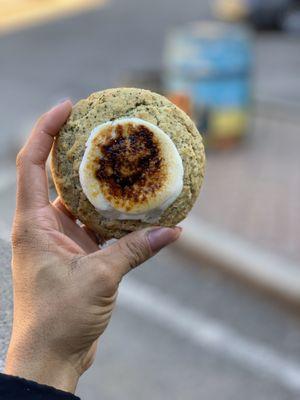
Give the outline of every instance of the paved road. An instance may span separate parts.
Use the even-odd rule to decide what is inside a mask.
[[[187,0],[151,0],[111,0],[108,5],[101,9],[68,19],[63,19],[47,25],[14,33],[0,39],[1,64],[0,85],[1,131],[5,132],[0,136],[0,154],[7,154],[7,144],[11,149],[19,146],[19,141],[37,115],[62,97],[71,96],[74,100],[87,95],[94,90],[118,85],[124,75],[133,69],[156,68],[160,66],[165,34],[170,28],[188,21],[210,16],[209,0]],[[273,100],[282,99],[290,101],[299,101],[300,86],[298,75],[300,60],[299,41],[271,35],[257,37],[256,44],[257,61],[256,66],[256,93]]]
[[[299,129],[300,117],[297,122],[276,115],[271,118],[257,117],[252,121],[252,128],[245,143],[233,151],[218,153],[208,152],[205,181],[199,199],[190,216],[191,220],[203,219],[214,226],[226,232],[230,232],[250,242],[259,247],[291,260],[300,266],[300,206],[299,202],[300,192],[299,148],[300,142]]]
[[[87,400],[109,399],[113,400],[142,398],[149,399],[181,398],[208,400],[218,397],[222,392],[222,400],[259,399],[297,400],[300,392],[300,319],[297,314],[259,292],[247,287],[234,279],[192,259],[173,248],[162,253],[126,278],[121,288],[118,306],[107,332],[102,339],[95,365],[81,380],[77,393]],[[2,302],[0,329],[1,344],[8,342],[8,327],[11,315],[10,291],[8,281],[8,256],[1,255],[0,275]],[[11,223],[14,195],[14,183],[0,189],[1,207],[0,221],[5,221],[7,226]]]
[[[275,400],[297,400],[300,392],[300,319],[281,305],[270,302],[266,297],[247,288],[213,270],[199,265],[171,249],[165,251],[126,278],[121,287],[118,306],[108,330],[102,339],[94,366],[84,375],[79,384],[78,393],[83,399],[96,400],[100,398],[112,400],[127,399],[183,399],[208,400],[221,397],[225,400],[263,400],[271,398]],[[2,265],[0,272],[2,295],[6,295],[1,311],[1,343],[7,339],[7,323],[11,314],[6,309],[11,305],[3,287],[9,276],[7,266]],[[1,257],[2,263],[4,259],[2,251]]]
[[[104,8],[68,19],[64,19],[42,26],[25,30],[0,38],[1,65],[0,78],[0,104],[1,114],[0,155],[12,157],[35,119],[42,112],[59,99],[69,96],[75,101],[95,90],[120,84],[129,71],[147,68],[160,68],[165,34],[171,28],[187,21],[210,17],[209,1],[189,0],[176,0],[153,1],[129,0],[112,0]],[[297,123],[292,126],[284,122],[280,125],[277,120],[271,125],[259,123],[250,146],[234,155],[228,154],[223,157],[210,155],[208,166],[208,183],[204,188],[200,211],[206,220],[271,249],[277,249],[285,256],[298,260],[299,233],[297,191],[298,174],[297,151],[293,151],[294,157],[289,156],[289,145],[297,150]],[[300,103],[300,82],[298,78],[300,62],[300,43],[296,38],[267,34],[255,37],[256,66],[255,71],[255,95],[272,101]],[[282,146],[282,133],[284,129],[286,138]],[[215,199],[223,199],[222,207]],[[10,202],[7,193],[4,202]],[[252,211],[244,214],[245,207]],[[257,196],[257,185],[261,187]]]
[[[154,1],[124,0],[112,0],[107,7],[72,18],[55,22],[48,25],[27,30],[3,37],[0,41],[1,63],[0,85],[1,89],[0,102],[2,112],[1,129],[7,135],[0,135],[0,154],[7,153],[7,143],[12,148],[18,146],[19,140],[38,114],[63,97],[69,96],[76,100],[98,89],[118,85],[126,72],[133,70],[160,66],[164,35],[171,26],[207,15],[208,9],[206,2],[200,4],[195,0],[187,0],[183,8],[181,0]]]
[[[84,399],[95,400],[100,398],[112,400],[127,399],[183,399],[208,400],[218,398],[234,400],[263,400],[271,398],[275,400],[295,400],[299,398],[300,366],[300,320],[296,314],[236,281],[190,259],[172,249],[162,253],[125,281],[117,311],[106,334],[102,339],[95,365],[81,380],[78,392]],[[3,154],[8,155],[7,142],[13,148],[38,114],[59,98],[70,95],[75,100],[96,89],[116,85],[127,71],[147,67],[159,67],[164,33],[175,24],[209,15],[208,1],[186,0],[164,0],[143,1],[139,0],[113,0],[109,6],[101,10],[0,38],[1,65],[0,84],[1,129],[0,146]],[[268,36],[259,39],[257,46],[259,61],[258,69],[259,91],[263,96],[299,100],[299,83],[295,78],[300,60],[299,44],[294,41],[285,42],[280,38]],[[10,224],[13,211],[14,183],[1,188],[0,220]],[[1,284],[8,275],[2,263]],[[268,52],[267,62],[263,62],[266,48]],[[282,75],[283,68],[290,73]],[[2,165],[1,171],[8,172]]]
[[[95,365],[81,380],[77,393],[87,400],[109,399],[113,400],[138,398],[149,399],[181,398],[208,400],[218,397],[221,393],[224,400],[259,399],[297,400],[300,392],[300,320],[296,312],[289,309],[218,271],[192,260],[186,255],[173,248],[163,252],[127,278],[122,285],[117,310],[108,329],[101,342]],[[8,339],[11,310],[7,250],[1,254],[0,280],[1,284],[1,298],[0,339],[1,343],[0,362]],[[15,186],[9,183],[0,189],[1,211],[0,220],[9,226],[12,218]],[[14,171],[6,168],[6,177]]]
[[[274,379],[270,379],[256,366],[249,367],[242,362],[233,362],[221,351],[215,348],[211,349],[208,343],[194,343],[189,334],[183,335],[175,331],[173,326],[154,322],[141,312],[138,319],[129,307],[120,307],[104,341],[107,345],[103,350],[101,359],[101,348],[95,367],[82,383],[79,393],[90,393],[92,399],[98,398],[103,387],[103,397],[111,399],[126,398],[149,398],[162,399],[169,398],[207,399],[218,398],[222,393],[222,399],[265,399],[269,398],[288,399],[296,398],[295,394]],[[298,345],[286,337],[287,331],[297,333],[299,323],[278,307],[274,307],[262,297],[255,298],[252,293],[213,271],[189,262],[180,255],[168,251],[161,254],[160,258],[145,265],[144,269],[132,274],[136,280],[169,296],[185,307],[196,310],[196,315],[204,314],[209,318],[217,319],[219,324],[228,326],[245,337],[257,340],[279,353],[296,357]],[[227,346],[231,346],[231,339],[229,335],[225,340]],[[103,385],[96,385],[96,377],[100,381],[103,375]],[[206,324],[201,316],[202,327]]]

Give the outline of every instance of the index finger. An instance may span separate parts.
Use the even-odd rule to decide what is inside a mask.
[[[24,146],[21,150],[17,157],[17,209],[39,208],[49,204],[48,187],[45,169],[45,164],[51,149],[55,137],[70,114],[72,107],[71,101],[67,100],[53,108],[42,116],[37,122]]]

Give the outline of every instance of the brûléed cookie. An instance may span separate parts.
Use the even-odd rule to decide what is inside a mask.
[[[116,88],[93,93],[86,99],[81,100],[74,106],[70,116],[57,137],[52,150],[51,171],[57,191],[66,207],[83,223],[106,239],[119,238],[132,231],[152,225],[174,226],[187,216],[197,197],[203,180],[205,164],[205,154],[201,136],[191,119],[181,110],[163,96],[146,90],[134,88]]]

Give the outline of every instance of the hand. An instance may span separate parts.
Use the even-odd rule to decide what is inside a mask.
[[[34,128],[27,142],[17,157],[18,182],[17,203],[12,235],[13,253],[14,318],[12,336],[7,356],[5,373],[16,375],[74,393],[80,375],[91,365],[94,360],[98,338],[104,331],[110,319],[116,299],[119,282],[125,274],[149,258],[164,246],[176,240],[180,234],[180,228],[153,228],[131,233],[110,246],[100,250],[96,236],[85,227],[80,227],[58,198],[53,204],[49,202],[45,164],[55,137],[70,114],[72,106],[69,100],[52,109],[41,117]]]

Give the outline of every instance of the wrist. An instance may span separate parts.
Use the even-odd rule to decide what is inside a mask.
[[[76,387],[79,379],[79,375],[74,367],[68,362],[63,361],[46,351],[41,352],[36,350],[34,346],[25,348],[21,345],[16,343],[11,343],[8,349],[4,371],[6,374],[20,377],[61,390],[72,393],[75,393]]]

